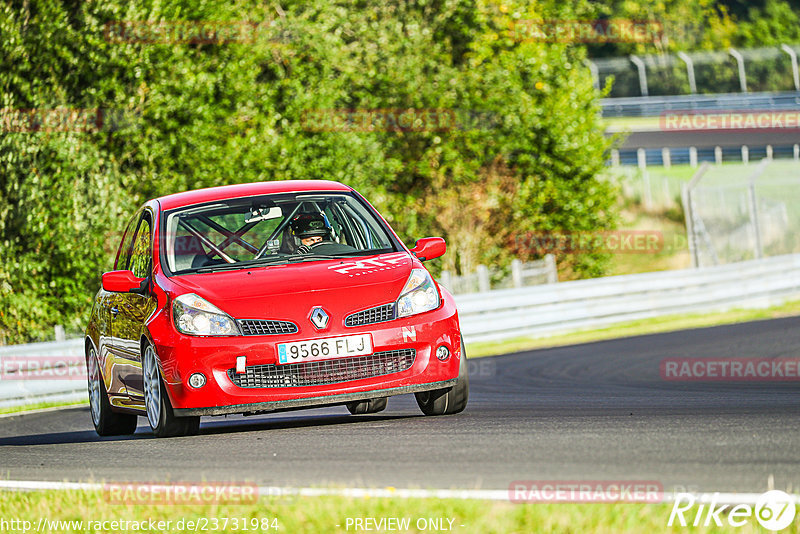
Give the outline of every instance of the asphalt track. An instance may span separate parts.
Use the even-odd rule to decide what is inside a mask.
[[[800,346],[800,317],[796,317],[576,345],[473,360],[470,403],[463,414],[444,417],[422,417],[411,395],[391,398],[386,413],[351,417],[343,407],[251,417],[203,418],[200,436],[155,440],[143,421],[134,437],[100,439],[92,430],[88,408],[69,409],[0,419],[0,478],[17,480],[90,481],[244,481],[273,486],[315,486],[489,489],[506,489],[516,480],[659,481],[668,490],[765,492],[771,474],[775,489],[800,489],[800,382],[675,382],[662,380],[658,366],[664,358],[797,357]]]

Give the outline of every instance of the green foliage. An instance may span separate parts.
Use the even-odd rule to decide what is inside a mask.
[[[53,324],[62,323],[74,332],[84,324],[102,272],[111,268],[116,244],[132,210],[145,199],[187,189],[250,181],[313,178],[337,179],[357,188],[385,215],[407,243],[425,235],[444,235],[451,251],[433,267],[469,272],[478,264],[504,264],[514,255],[527,253],[514,247],[515,237],[530,231],[586,231],[608,229],[614,225],[614,188],[599,177],[608,145],[598,121],[599,111],[588,71],[581,65],[584,49],[557,44],[517,42],[507,34],[512,17],[535,15],[574,18],[589,6],[528,6],[524,12],[488,1],[422,1],[414,3],[291,1],[274,6],[243,0],[238,2],[174,0],[152,2],[31,0],[7,3],[0,14],[0,107],[5,109],[104,108],[123,114],[123,120],[91,132],[0,132],[0,331],[8,343],[44,338]],[[121,21],[249,21],[263,24],[253,42],[181,43],[115,42],[104,34],[106,22]],[[406,131],[313,131],[303,119],[313,110],[412,108],[454,112],[461,127]],[[601,255],[562,259],[562,266],[581,275],[602,274],[604,259]]]

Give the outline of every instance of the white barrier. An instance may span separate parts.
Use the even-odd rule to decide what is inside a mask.
[[[0,348],[0,407],[21,406],[38,402],[48,402],[75,401],[88,399],[83,339],[70,339],[72,340],[5,346]],[[21,374],[25,378],[18,379]]]
[[[467,342],[500,340],[523,336],[540,336],[606,326],[611,324],[678,313],[720,311],[736,308],[756,308],[779,304],[793,298],[800,298],[800,254],[796,254],[712,267],[608,277],[524,288],[456,296],[463,335]]]

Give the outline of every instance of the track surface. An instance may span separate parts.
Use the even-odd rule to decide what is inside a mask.
[[[203,418],[200,437],[153,439],[143,419],[133,437],[118,439],[98,438],[92,429],[88,409],[80,408],[0,419],[0,478],[85,481],[250,481],[265,485],[296,486],[331,484],[342,486],[507,489],[514,480],[656,480],[667,490],[726,491],[759,492],[766,490],[769,475],[773,475],[775,489],[800,488],[800,383],[718,383],[664,382],[659,375],[659,361],[671,357],[800,357],[800,318],[781,319],[553,348],[471,361],[471,399],[466,411],[453,417],[423,417],[411,396],[393,397],[383,414],[349,417],[344,407],[247,418]]]

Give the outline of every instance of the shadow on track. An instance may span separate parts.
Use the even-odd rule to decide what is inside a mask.
[[[216,420],[212,418],[202,419],[199,436],[190,436],[182,439],[199,439],[205,436],[211,436],[240,433],[276,430],[299,429],[311,427],[318,427],[359,424],[424,417],[422,414],[378,415],[361,415],[357,416],[333,414],[329,415],[320,415],[266,419],[248,421],[238,416],[235,421]],[[141,419],[135,435],[100,437],[92,430],[20,435],[12,437],[0,438],[0,446],[22,446],[68,444],[115,441],[126,441],[144,439],[155,439],[144,418]],[[165,443],[175,439],[182,438],[168,438]]]

